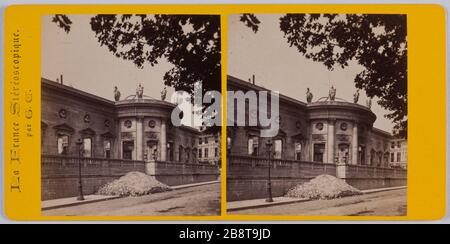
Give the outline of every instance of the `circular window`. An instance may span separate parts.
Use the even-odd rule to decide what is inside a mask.
[[[90,123],[91,120],[90,115],[86,114],[84,117],[84,122],[86,123]]]
[[[342,131],[346,131],[348,127],[347,123],[341,123],[340,127]]]
[[[150,120],[148,124],[149,127],[151,128],[155,128],[156,124],[157,123],[153,120]]]
[[[320,131],[323,130],[324,126],[323,123],[317,123],[316,125],[316,129]]]
[[[111,125],[110,120],[105,120],[104,123],[105,127],[110,127],[110,123]]]
[[[132,122],[130,120],[126,120],[124,123],[124,126],[127,128],[131,128],[132,126]]]
[[[64,120],[67,116],[67,111],[64,109],[60,109],[62,110],[59,110],[58,114],[60,118],[64,118]]]

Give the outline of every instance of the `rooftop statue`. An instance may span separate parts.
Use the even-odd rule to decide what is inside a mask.
[[[166,100],[167,96],[167,87],[164,87],[163,91],[161,93],[161,100],[164,101]]]
[[[335,90],[334,86],[331,86],[330,90],[329,91],[329,97],[330,101],[335,101],[336,95],[336,88]]]
[[[120,101],[121,94],[116,85],[114,88],[114,98],[116,102],[119,101]]]
[[[144,88],[140,83],[138,87],[137,86],[136,94],[138,99],[142,99],[143,98]]]
[[[354,103],[357,104],[358,103],[360,92],[359,94],[359,90],[358,88],[354,94]]]
[[[307,100],[307,103],[311,103],[313,99],[313,95],[310,90],[311,89],[307,88],[306,96]]]

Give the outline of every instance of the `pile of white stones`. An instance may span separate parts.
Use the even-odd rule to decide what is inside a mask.
[[[102,195],[115,196],[122,196],[120,197],[129,196],[141,196],[159,192],[170,191],[171,189],[170,187],[158,181],[153,177],[140,172],[131,172],[117,180],[111,182],[103,186],[99,189],[98,194]]]
[[[308,182],[303,184],[298,185],[289,190],[286,195],[287,197],[298,198],[303,198],[315,200],[320,199],[332,199],[344,197],[357,195],[361,195],[363,193],[361,191],[353,187],[348,184],[343,180],[330,175],[320,175]]]

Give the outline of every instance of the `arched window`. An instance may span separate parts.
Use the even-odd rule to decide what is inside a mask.
[[[295,144],[295,160],[300,160],[298,161],[302,160],[302,143],[298,141]]]
[[[106,158],[110,158],[114,157],[113,152],[112,154],[114,139],[114,135],[110,132],[109,131],[100,135],[103,141],[103,157]]]
[[[277,159],[282,159],[283,153],[283,140],[281,139],[276,139],[274,142],[274,158]]]
[[[132,160],[133,158],[134,145],[134,141],[123,141],[122,144],[122,158],[128,160]]]
[[[313,161],[316,162],[324,162],[324,161],[325,143],[315,143],[313,149]]]
[[[74,133],[74,129],[68,125],[64,123],[64,124],[57,125],[53,127],[55,129],[57,137],[57,151],[59,155],[68,155],[70,150],[69,151],[70,145],[70,138]],[[75,155],[78,155],[78,151],[77,154]]]
[[[168,160],[171,162],[175,161],[174,160],[174,150],[173,146],[174,144],[173,142],[169,142],[167,145],[167,150]]]
[[[104,157],[108,159],[111,158],[111,141],[109,139],[105,139],[107,140],[104,140]]]
[[[365,150],[366,150],[364,146],[359,146],[358,148],[358,152],[359,164],[362,165],[366,165],[366,157]]]
[[[92,157],[92,138],[88,137],[84,138],[83,139],[83,157],[87,157],[88,158]]]
[[[58,147],[58,154],[61,155],[68,155],[69,143],[69,136],[67,135],[58,135],[57,141]]]
[[[93,144],[92,142],[95,137],[95,133],[96,134],[94,130],[90,128],[87,128],[80,131],[83,143],[83,153],[82,151],[83,157],[84,157],[88,158],[93,157]]]
[[[349,156],[350,146],[348,143],[342,143],[338,145],[338,151],[337,151],[339,163],[348,164],[349,160]]]
[[[255,136],[249,136],[248,143],[248,155],[251,156],[258,156],[259,152],[259,137]]]

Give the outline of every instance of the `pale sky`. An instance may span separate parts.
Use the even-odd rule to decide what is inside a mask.
[[[143,69],[137,68],[131,61],[127,61],[116,57],[104,46],[101,47],[95,36],[94,32],[91,30],[90,21],[91,16],[87,15],[68,15],[73,23],[69,33],[58,27],[55,23],[51,22],[52,16],[44,16],[42,20],[42,77],[55,81],[62,73],[65,84],[90,93],[110,100],[114,100],[113,95],[114,86],[118,86],[123,99],[129,95],[134,95],[136,92],[136,88],[140,82],[144,87],[144,95],[158,99],[162,98],[160,94],[164,87],[163,79],[164,73],[172,68],[173,65],[163,60],[153,67],[149,65],[145,65]],[[168,94],[167,98],[170,99],[173,92],[173,88],[168,88]]]
[[[353,103],[353,95],[356,90],[354,83],[354,77],[364,68],[355,63],[344,69],[338,68],[331,72],[321,63],[317,63],[307,59],[300,54],[294,46],[290,48],[279,27],[279,18],[283,15],[256,15],[261,22],[259,30],[256,34],[249,28],[239,21],[239,15],[229,15],[229,21],[227,74],[247,81],[254,74],[256,78],[256,84],[304,102],[306,102],[306,88],[310,88],[314,96],[313,101],[328,96],[329,88],[333,85],[337,90],[337,97]],[[378,106],[376,97],[372,102],[372,111],[378,116],[374,126],[385,131],[392,132],[393,125],[391,121],[383,117],[389,112]],[[367,97],[361,90],[358,104],[365,105]]]
[[[280,30],[278,18],[282,15],[257,15],[261,21],[260,30],[255,34],[240,21],[238,15],[229,15],[228,49],[228,67],[227,74],[246,80],[255,74],[257,84],[273,90],[277,90],[283,94],[301,101],[306,101],[306,88],[309,87],[314,95],[314,100],[328,95],[329,86],[334,85],[337,89],[337,97],[352,102],[355,89],[353,80],[355,76],[362,68],[355,64],[343,70],[339,69],[332,72],[328,71],[321,63],[316,63],[305,58],[293,47],[289,47]],[[51,21],[52,16],[44,16],[42,22],[42,77],[55,81],[62,73],[65,84],[113,101],[113,92],[114,86],[118,86],[123,98],[129,95],[135,95],[137,84],[142,83],[145,89],[143,94],[160,100],[160,93],[164,87],[163,80],[164,73],[170,69],[173,65],[162,59],[156,66],[145,65],[143,69],[137,68],[133,63],[114,56],[105,46],[101,47],[91,29],[89,22],[91,15],[69,15],[73,23],[69,34]],[[372,109],[377,116],[375,127],[391,132],[393,124],[382,116],[388,112],[378,105],[375,98],[372,104]],[[366,98],[365,93],[361,92],[359,103],[365,105]],[[173,89],[169,87],[168,98],[173,94]]]

